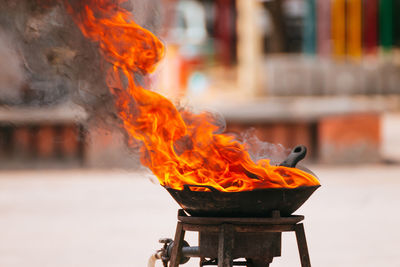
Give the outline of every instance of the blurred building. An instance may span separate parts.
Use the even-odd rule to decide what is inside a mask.
[[[228,130],[240,133],[250,127],[255,127],[258,137],[264,141],[283,144],[286,148],[302,143],[308,146],[314,161],[335,163],[346,162],[376,162],[382,159],[379,153],[382,139],[380,126],[382,112],[399,110],[400,77],[399,72],[400,56],[400,0],[363,0],[152,0],[151,4],[140,0],[128,2],[127,8],[133,11],[138,22],[153,31],[165,41],[167,53],[156,74],[143,78],[143,83],[167,96],[200,109],[205,108],[220,112],[226,117]],[[69,166],[138,166],[137,157],[126,146],[114,115],[112,99],[104,82],[104,74],[99,70],[102,63],[95,49],[83,36],[58,4],[43,8],[26,0],[18,3],[9,0],[0,4],[0,55],[7,60],[0,63],[0,167]]]
[[[178,11],[176,17],[182,24],[190,27],[190,23],[184,23],[190,16],[180,16],[184,12],[206,14],[197,28],[206,27],[198,31],[202,41],[195,50],[189,42],[178,43],[172,50],[183,71],[176,70],[175,75],[182,77],[179,86],[171,86],[179,89],[178,97],[186,96],[189,102],[199,106],[221,111],[226,118],[228,129],[239,133],[250,127],[257,127],[261,139],[290,147],[302,142],[310,147],[314,160],[326,162],[380,162],[381,132],[381,113],[398,110],[398,96],[400,92],[399,45],[399,1],[369,0],[331,0],[327,1],[305,0],[280,0],[250,1],[246,0],[192,1],[177,1]],[[187,51],[195,52],[196,64],[187,67]],[[171,26],[172,32],[176,32],[175,26]],[[159,87],[168,89],[168,85]]]

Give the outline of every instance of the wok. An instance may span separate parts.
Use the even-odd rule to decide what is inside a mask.
[[[167,187],[165,188],[181,207],[188,213],[193,216],[222,217],[264,217],[271,216],[272,211],[278,210],[282,216],[288,216],[297,210],[312,194],[320,185],[314,186],[305,186],[294,188],[279,188],[257,189],[249,191],[231,192],[223,192],[218,190],[211,186],[201,185],[184,185],[183,191]],[[296,167],[297,163],[305,157],[307,151],[305,146],[296,146],[289,155],[279,166]],[[194,191],[190,189],[194,187],[204,187],[210,189],[207,191]],[[307,169],[299,168],[314,175]]]

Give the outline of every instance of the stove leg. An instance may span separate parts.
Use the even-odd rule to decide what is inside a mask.
[[[295,225],[295,230],[298,247],[301,262],[301,266],[304,267],[311,267],[311,265],[308,251],[306,239],[305,234],[304,227],[302,223],[300,223]]]
[[[233,265],[233,255],[234,237],[234,230],[232,225],[226,224],[222,224],[220,230],[219,236],[218,253],[218,267],[232,267]]]
[[[185,235],[185,231],[183,230],[183,226],[181,222],[178,222],[177,225],[174,241],[174,243],[171,254],[170,263],[169,267],[178,267],[180,262],[183,244],[184,237]]]

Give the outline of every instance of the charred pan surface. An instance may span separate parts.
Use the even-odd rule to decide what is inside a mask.
[[[171,195],[184,210],[193,216],[222,217],[266,217],[271,216],[272,211],[279,210],[282,216],[289,216],[299,208],[320,186],[316,186],[300,187],[291,189],[287,188],[282,188],[260,189],[250,191],[232,192],[222,192],[217,190],[203,191],[192,191],[190,186],[186,185],[183,190],[178,190],[170,188],[166,188]]]

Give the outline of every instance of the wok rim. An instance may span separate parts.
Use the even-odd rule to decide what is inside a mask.
[[[236,191],[221,191],[215,188],[214,189],[218,191],[201,191],[185,190],[185,187],[181,190],[177,189],[167,186],[161,186],[168,190],[172,190],[182,192],[189,192],[200,193],[198,192],[205,193],[220,193],[227,194],[238,193],[251,192],[270,191],[289,191],[293,190],[310,189],[315,188],[315,190],[322,186],[321,185],[320,183],[319,185],[307,186],[302,186],[291,188],[282,187],[272,188],[257,188],[252,190]],[[193,185],[194,188],[197,185]]]

